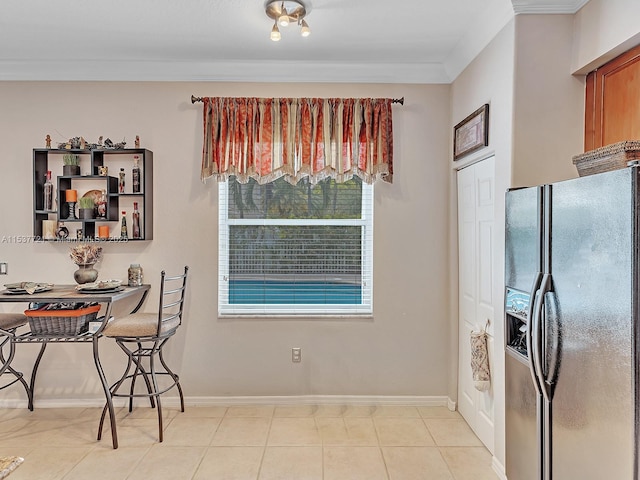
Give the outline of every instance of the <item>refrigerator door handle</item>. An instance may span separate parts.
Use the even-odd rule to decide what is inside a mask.
[[[559,316],[558,301],[555,293],[546,296],[545,304],[547,305],[547,311],[546,326],[547,332],[552,331],[556,333],[545,335],[552,340],[546,346],[547,370],[547,374],[543,382],[548,386],[549,396],[552,399],[559,370],[560,359],[562,347],[560,325]]]
[[[541,377],[536,369],[536,365],[534,360],[533,333],[537,328],[535,312],[537,311],[537,306],[540,296],[539,288],[542,281],[543,276],[541,272],[538,272],[535,279],[531,297],[535,299],[528,313],[528,318],[526,334],[526,342],[528,359],[528,363],[532,380],[538,394],[538,395],[542,395]]]
[[[542,282],[543,276],[542,272],[537,272],[534,280],[533,289],[532,287],[530,298],[534,298],[535,299],[536,294],[539,289]],[[533,313],[534,305],[535,304],[531,303],[529,305],[529,309],[527,313],[527,318],[531,320]]]
[[[542,333],[543,329],[542,318],[542,314],[545,302],[545,297],[546,293],[550,292],[552,283],[550,274],[544,274],[539,290],[536,293],[533,316],[534,320],[534,327],[532,327],[532,361],[542,395],[547,401],[551,401],[551,386],[545,380],[544,375],[542,353],[543,347],[542,343],[543,339]]]

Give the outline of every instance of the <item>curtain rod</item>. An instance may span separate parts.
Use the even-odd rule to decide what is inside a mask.
[[[200,97],[196,97],[193,95],[191,95],[191,103],[193,104],[197,102],[202,102],[204,98]],[[397,99],[392,99],[392,103],[397,103],[403,105],[404,105],[404,97]]]

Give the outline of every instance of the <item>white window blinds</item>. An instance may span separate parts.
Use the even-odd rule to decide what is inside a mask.
[[[370,314],[372,310],[372,199],[373,186],[362,183],[357,177],[340,184],[329,178],[314,185],[303,179],[294,186],[282,179],[261,186],[252,180],[245,184],[239,184],[233,177],[227,182],[220,184],[219,225],[219,315],[343,315]]]

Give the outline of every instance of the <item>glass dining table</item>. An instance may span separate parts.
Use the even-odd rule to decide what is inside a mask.
[[[25,292],[17,293],[5,291],[0,294],[0,303],[97,303],[101,305],[98,319],[102,320],[95,331],[86,331],[73,335],[46,334],[29,332],[17,334],[10,340],[14,343],[38,343],[42,345],[34,363],[29,384],[32,399],[34,390],[37,371],[46,348],[49,343],[92,343],[94,361],[104,392],[110,420],[113,448],[118,449],[118,443],[114,409],[109,386],[99,356],[99,341],[107,319],[134,313],[140,309],[144,302],[150,289],[150,285],[146,284],[139,286],[126,286],[108,291],[87,292],[76,289],[76,285],[55,285],[49,290],[31,294]]]

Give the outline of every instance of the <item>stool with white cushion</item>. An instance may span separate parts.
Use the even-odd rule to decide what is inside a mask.
[[[163,442],[163,431],[162,412],[160,396],[175,387],[179,394],[181,409],[184,413],[184,400],[179,378],[167,365],[163,356],[163,347],[176,332],[182,322],[188,267],[184,266],[184,274],[173,276],[166,276],[163,270],[161,274],[159,308],[157,313],[136,313],[111,320],[103,330],[103,335],[114,339],[119,347],[124,351],[129,359],[123,375],[110,389],[112,397],[129,397],[129,413],[133,407],[133,397],[148,397],[152,408],[157,407],[159,434],[159,441]],[[139,375],[146,385],[146,392],[135,392],[135,384]],[[101,417],[97,439],[100,440],[107,409],[106,404]],[[158,382],[160,377],[169,378],[169,384],[160,386]],[[121,393],[120,388],[127,384],[127,393]],[[156,365],[156,359],[161,363]]]

